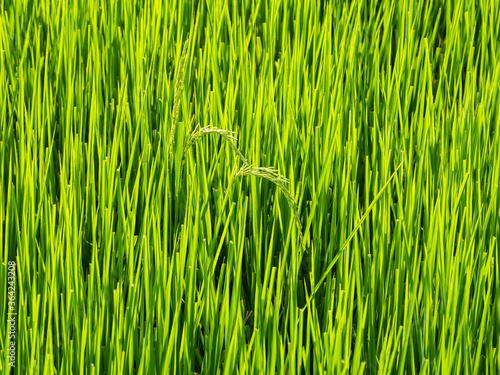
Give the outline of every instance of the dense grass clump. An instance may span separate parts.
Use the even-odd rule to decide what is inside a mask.
[[[496,0],[428,1],[166,1],[0,0],[0,316],[0,373],[31,374],[149,374],[182,373],[227,374],[454,373],[499,374],[500,341],[500,197],[500,6]],[[9,367],[11,273],[15,261],[15,367]]]

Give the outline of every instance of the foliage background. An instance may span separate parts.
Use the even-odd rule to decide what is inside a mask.
[[[0,244],[1,372],[12,373],[252,373],[435,372],[498,373],[500,336],[499,185],[499,96],[500,10],[496,0],[426,1],[155,1],[1,1],[0,30]],[[274,167],[291,181],[287,187],[297,204],[305,245],[299,245],[299,231],[284,193],[271,181],[251,176],[236,179],[234,173],[243,163],[227,142],[216,134],[203,136],[183,155],[185,140],[197,124],[237,132],[239,149],[253,166]],[[7,260],[17,261],[17,368],[7,368],[6,311]],[[184,42],[188,40],[176,131],[171,134],[176,82]],[[340,247],[399,164],[402,168],[384,191],[347,247]],[[174,139],[172,159],[167,153],[170,138]]]

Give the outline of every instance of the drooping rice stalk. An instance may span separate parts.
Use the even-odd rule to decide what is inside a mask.
[[[303,238],[302,227],[297,206],[292,195],[286,186],[289,182],[289,180],[275,169],[271,167],[255,167],[246,163],[234,174],[235,177],[248,176],[253,176],[266,179],[278,186],[284,195],[291,210],[299,233],[299,246],[303,246]]]
[[[185,156],[189,149],[197,140],[201,138],[205,135],[212,134],[216,134],[220,136],[229,144],[231,148],[242,160],[244,165],[248,164],[247,160],[241,152],[236,145],[237,140],[236,136],[237,134],[236,132],[222,129],[212,126],[208,126],[201,128],[198,125],[188,136],[185,142],[184,146],[183,155]]]

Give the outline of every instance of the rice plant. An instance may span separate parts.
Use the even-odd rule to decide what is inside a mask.
[[[429,1],[269,1],[128,1],[0,0],[0,374],[230,374],[445,373],[496,374],[500,372],[500,255],[497,237],[500,232],[500,96],[500,7],[495,0]]]

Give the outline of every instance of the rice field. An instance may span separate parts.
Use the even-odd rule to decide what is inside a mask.
[[[500,373],[500,197],[500,5],[496,0],[398,1],[245,0],[241,1],[0,0],[0,374],[33,374],[496,374]]]

